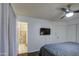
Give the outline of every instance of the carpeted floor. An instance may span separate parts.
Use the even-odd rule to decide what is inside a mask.
[[[37,51],[35,52],[28,53],[18,54],[18,56],[39,56],[39,51]]]

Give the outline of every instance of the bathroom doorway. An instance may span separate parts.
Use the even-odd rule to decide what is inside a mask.
[[[28,40],[27,42],[28,38],[28,23],[24,22],[19,22],[21,21],[17,22],[17,36],[18,48],[18,55],[22,54],[27,53],[27,46]]]

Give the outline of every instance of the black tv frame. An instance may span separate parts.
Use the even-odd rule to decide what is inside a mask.
[[[51,32],[50,28],[40,28],[40,35],[50,35],[51,33]]]

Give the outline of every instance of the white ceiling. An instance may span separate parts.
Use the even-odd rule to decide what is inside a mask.
[[[66,7],[67,5],[67,3],[16,3],[12,4],[12,6],[17,16],[28,16],[36,18],[45,19],[52,20],[56,20],[64,14],[64,12],[63,12],[58,8]],[[72,4],[72,5],[71,9],[74,10],[75,10],[79,9],[79,4]],[[79,15],[78,14],[78,16],[79,16]],[[75,17],[75,16],[74,15],[74,17]],[[73,18],[73,17],[72,16],[72,18]]]

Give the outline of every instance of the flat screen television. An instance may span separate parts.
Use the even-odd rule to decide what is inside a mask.
[[[50,35],[50,28],[40,28],[40,35]]]

